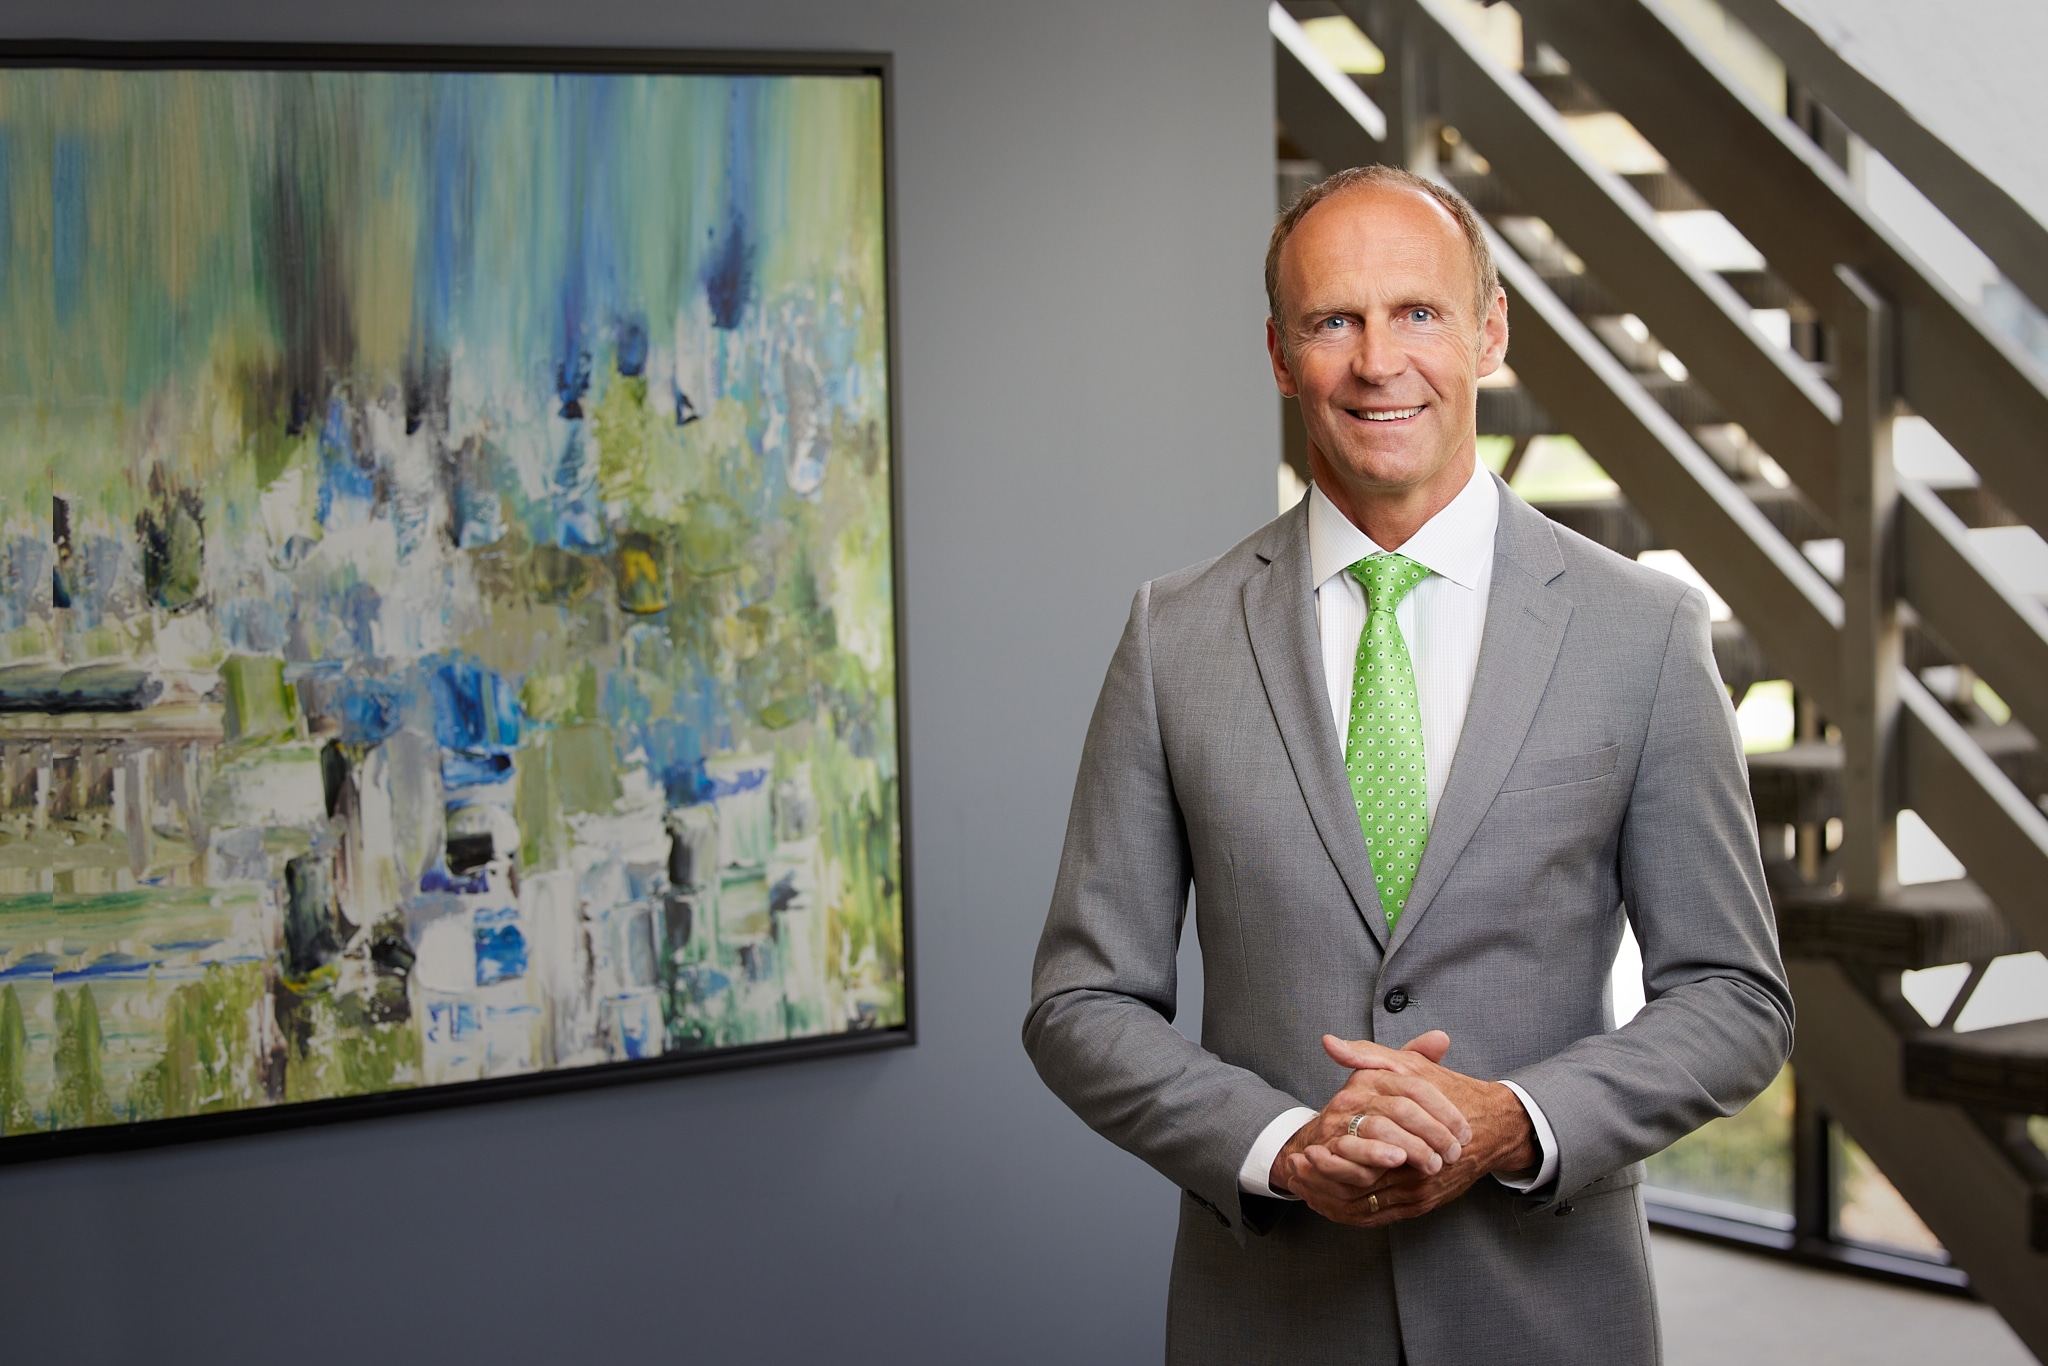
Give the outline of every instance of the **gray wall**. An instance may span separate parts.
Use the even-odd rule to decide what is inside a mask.
[[[1261,0],[1092,0],[707,3],[388,0],[285,4],[206,0],[8,0],[0,36],[844,48],[896,53],[902,417],[918,1010],[923,1040],[914,1048],[126,1155],[0,1169],[0,1355],[17,1362],[200,1360],[532,1362],[628,1360],[1126,1362],[1158,1357],[1175,1194],[1165,1181],[1083,1129],[1038,1083],[1018,1045],[1028,967],[1054,871],[1081,732],[1133,588],[1141,580],[1222,550],[1272,515],[1277,439],[1260,338],[1259,260],[1272,197],[1270,60]]]

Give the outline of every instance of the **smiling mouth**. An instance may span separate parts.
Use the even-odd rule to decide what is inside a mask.
[[[1385,409],[1379,410],[1367,409],[1354,411],[1367,420],[1377,422],[1388,422],[1404,420],[1418,415],[1423,412],[1426,405],[1419,405],[1414,407],[1399,409]]]

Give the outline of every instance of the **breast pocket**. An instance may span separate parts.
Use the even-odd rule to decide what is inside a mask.
[[[1500,789],[1502,793],[1525,791],[1588,781],[1608,776],[1615,770],[1621,748],[1618,742],[1593,751],[1559,756],[1532,756],[1518,760],[1510,769]]]

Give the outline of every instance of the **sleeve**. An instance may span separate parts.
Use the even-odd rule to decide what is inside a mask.
[[[1789,1057],[1795,1016],[1760,860],[1746,769],[1732,707],[1713,663],[1705,599],[1688,589],[1674,610],[1646,735],[1621,831],[1618,859],[1622,894],[1643,955],[1647,1004],[1625,1027],[1580,1041],[1509,1079],[1546,1115],[1558,1145],[1554,1200],[1659,1151],[1715,1117],[1733,1114],[1770,1083]]]
[[[1239,1171],[1238,1184],[1242,1192],[1270,1199],[1297,1200],[1293,1195],[1274,1191],[1270,1184],[1271,1167],[1281,1151],[1302,1126],[1315,1119],[1320,1112],[1304,1106],[1295,1108],[1282,1114],[1266,1127],[1254,1143]]]
[[[1188,838],[1162,741],[1152,678],[1149,584],[1138,592],[1088,730],[1052,903],[1037,951],[1022,1042],[1044,1082],[1090,1127],[1161,1172],[1222,1220],[1237,1238],[1266,1229],[1284,1206],[1242,1191],[1238,1179],[1247,1153],[1274,1120],[1302,1103],[1248,1070],[1225,1063],[1174,1029],[1177,950],[1193,873]]]
[[[1555,1134],[1541,1108],[1519,1084],[1505,1080],[1505,1084],[1515,1095],[1529,1116],[1539,1154],[1538,1170],[1533,1177],[1525,1180],[1511,1180],[1496,1173],[1494,1179],[1507,1188],[1523,1194],[1542,1189],[1555,1175],[1558,1169],[1557,1144]]]

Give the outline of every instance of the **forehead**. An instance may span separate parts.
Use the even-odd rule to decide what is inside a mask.
[[[1407,187],[1367,185],[1339,192],[1315,205],[1302,217],[1283,245],[1279,272],[1283,296],[1290,301],[1313,302],[1332,292],[1345,295],[1393,293],[1411,297],[1444,296],[1463,299],[1477,288],[1470,249],[1455,216],[1431,195]]]

